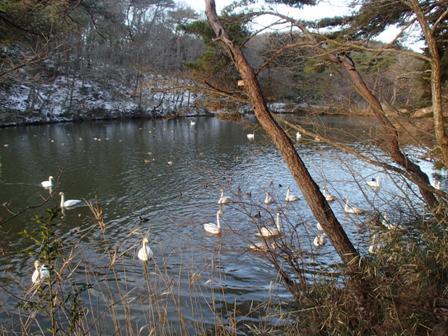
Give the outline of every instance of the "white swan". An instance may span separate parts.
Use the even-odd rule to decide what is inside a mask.
[[[273,244],[268,244],[268,243],[264,241],[260,241],[248,245],[248,248],[254,251],[263,252],[269,251],[269,249],[271,249],[275,247],[275,245]]]
[[[230,201],[232,201],[230,197],[226,196],[224,196],[224,192],[222,188],[221,190],[220,189],[221,193],[220,197],[218,201],[218,204],[228,204],[232,202]]]
[[[209,223],[203,224],[204,230],[212,234],[220,234],[221,232],[220,216],[222,215],[222,211],[220,210],[218,210],[216,216],[216,224],[214,223]]]
[[[364,213],[364,210],[360,208],[349,205],[349,202],[347,198],[345,198],[344,201],[344,212],[350,214],[354,214],[359,215]]]
[[[137,255],[140,260],[145,262],[152,258],[153,256],[153,252],[149,246],[148,245],[148,238],[146,237],[144,237],[142,241],[142,246],[139,250]]]
[[[403,230],[404,228],[403,226],[397,223],[390,223],[388,220],[388,215],[385,213],[382,214],[382,219],[381,224],[385,227],[390,230]]]
[[[77,199],[71,200],[65,200],[65,194],[62,192],[59,193],[59,194],[61,197],[60,207],[63,208],[69,208],[77,205],[81,203],[83,201],[79,200],[75,200]]]
[[[251,133],[249,133],[246,135],[248,140],[254,140],[255,134],[255,132]]]
[[[285,200],[287,202],[293,202],[298,200],[300,198],[292,194],[290,189],[288,186],[286,195]]]
[[[41,264],[39,260],[35,260],[34,265],[35,269],[32,275],[32,279],[31,279],[33,284],[38,284],[47,279],[50,277],[49,268],[45,265]]]
[[[276,216],[275,225],[276,223],[276,228],[268,228],[264,226],[260,228],[259,227],[259,232],[256,233],[257,236],[262,237],[272,237],[281,235],[282,231],[282,226],[280,218],[280,213],[277,212]]]
[[[265,198],[264,203],[268,205],[268,204],[272,204],[274,201],[274,200],[268,191],[267,193],[266,191],[265,196],[266,194]]]
[[[325,235],[325,233],[320,233],[314,238],[313,242],[314,246],[319,247],[323,246],[326,242]]]
[[[373,189],[378,189],[382,186],[381,185],[380,177],[376,178],[373,178],[369,181],[367,181],[368,186],[369,186]]]
[[[296,133],[296,141],[300,141],[300,140],[302,137],[301,133],[298,131]]]
[[[190,121],[190,125],[193,126],[197,123],[194,121]]]
[[[334,195],[330,194],[327,188],[325,186],[323,189],[323,195],[328,202],[331,202],[335,200],[337,198]]]
[[[53,180],[53,176],[49,176],[49,179],[45,181],[43,181],[41,182],[41,186],[44,188],[50,188],[54,186]]]

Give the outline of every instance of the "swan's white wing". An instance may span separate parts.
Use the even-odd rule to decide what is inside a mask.
[[[83,201],[79,200],[68,200],[64,202],[64,207],[72,207],[81,203]]]

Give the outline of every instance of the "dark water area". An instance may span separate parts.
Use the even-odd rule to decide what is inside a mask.
[[[109,289],[112,298],[123,285],[129,293],[129,309],[136,318],[135,323],[145,324],[148,308],[142,303],[148,280],[146,272],[159,274],[151,278],[157,283],[158,294],[176,298],[176,305],[167,304],[167,316],[174,325],[179,322],[179,310],[190,325],[199,319],[213,325],[214,311],[225,311],[227,305],[237,305],[242,312],[249,310],[251,303],[269,300],[288,303],[293,299],[279,280],[277,272],[261,254],[251,252],[247,245],[256,242],[257,220],[272,225],[276,212],[280,212],[286,236],[294,233],[298,248],[307,253],[304,262],[313,270],[339,264],[339,259],[329,243],[317,249],[312,243],[317,231],[316,222],[275,147],[255,124],[241,124],[210,118],[191,119],[145,121],[141,120],[41,125],[0,129],[0,204],[0,222],[10,218],[12,213],[49,199],[41,208],[28,210],[2,224],[0,246],[0,319],[5,325],[15,318],[18,298],[30,287],[34,261],[39,249],[29,238],[20,234],[24,229],[36,235],[36,225],[31,219],[35,213],[43,214],[45,208],[59,206],[59,192],[64,191],[66,198],[94,201],[103,208],[106,227],[105,233],[93,229],[95,222],[88,208],[83,206],[65,210],[65,216],[57,219],[56,231],[66,247],[61,252],[61,260],[74,253],[70,263],[78,265],[70,275],[71,282],[93,282],[93,289],[82,297],[95,307],[107,306],[103,293]],[[338,198],[331,206],[358,249],[367,254],[369,233],[364,224],[373,210],[394,213],[398,204],[416,200],[415,196],[379,169],[362,162],[321,142],[305,139],[297,144],[297,150],[321,187],[325,186]],[[370,119],[350,119],[338,117],[320,118],[318,125],[325,125],[327,133],[354,147],[364,149],[369,146],[368,140],[376,131]],[[223,208],[222,235],[216,236],[204,232],[203,223],[215,222],[221,188],[235,202]],[[149,236],[149,244],[155,256],[145,268],[136,256],[144,236]],[[368,211],[364,216],[348,216],[343,213],[343,197]],[[104,276],[112,254],[111,250],[120,256],[115,279]],[[374,192],[364,182],[379,175],[382,181],[381,192]],[[57,181],[52,195],[39,184],[53,175]],[[288,204],[284,200],[288,186],[301,200]],[[116,308],[117,321],[126,321],[126,310]],[[276,199],[270,206],[263,203],[266,190]],[[257,128],[254,141],[248,141],[246,134]],[[419,160],[425,171],[430,172],[430,164]],[[260,210],[261,219],[253,219]],[[209,308],[213,300],[215,308]],[[191,310],[193,299],[195,310]]]

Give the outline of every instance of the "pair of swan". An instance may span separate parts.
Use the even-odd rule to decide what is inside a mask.
[[[146,262],[153,257],[153,252],[149,246],[148,245],[149,240],[148,239],[147,237],[144,237],[142,241],[142,246],[139,250],[137,254],[138,259],[139,259],[144,262]]]
[[[48,188],[52,188],[54,186],[54,182],[52,181],[54,181],[53,176],[49,176],[49,179],[45,181],[42,181],[41,184],[42,187],[47,189]]]
[[[350,205],[348,199],[346,198],[344,198],[344,212],[348,214],[352,214],[359,215],[364,213],[365,212],[363,209],[353,206]]]
[[[223,213],[221,209],[220,208],[217,212],[216,217],[216,223],[209,223],[203,224],[204,230],[212,234],[220,234],[221,232],[221,228],[220,217],[221,217]]]
[[[48,268],[45,264],[41,264],[39,260],[36,260],[34,263],[35,270],[34,271],[31,279],[33,284],[39,284],[44,281],[50,277],[50,273]]]
[[[256,236],[265,238],[269,238],[276,237],[282,234],[282,226],[280,218],[280,213],[277,212],[276,217],[275,223],[277,228],[269,228],[265,226],[260,227],[258,233],[257,231]],[[252,243],[248,245],[248,249],[255,251],[266,252],[270,249],[275,249],[275,243],[269,243],[264,240],[258,242]]]
[[[282,229],[282,225],[279,212],[277,212],[275,222],[275,228],[269,228],[265,226],[263,226],[259,228],[259,233],[258,231],[255,236],[268,238],[269,237],[275,237],[281,235],[283,230]]]
[[[222,205],[223,204],[228,204],[232,202],[231,198],[228,196],[224,196],[224,191],[225,190],[221,189],[221,193],[220,197],[218,201],[218,204]]]
[[[69,208],[77,205],[81,203],[83,201],[74,199],[72,200],[65,200],[65,194],[62,192],[59,193],[59,194],[61,198],[60,204],[60,208]],[[49,176],[49,178],[47,181],[43,181],[41,182],[41,186],[45,188],[52,188],[54,185],[54,180],[53,176]]]
[[[255,135],[255,130],[253,133],[249,133],[246,135],[247,139],[252,141],[253,139],[254,141]]]

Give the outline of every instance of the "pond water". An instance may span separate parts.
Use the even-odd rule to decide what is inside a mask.
[[[284,200],[287,186],[297,195],[301,194],[276,149],[255,123],[240,124],[211,118],[198,118],[192,126],[191,119],[144,121],[69,123],[0,129],[0,203],[1,238],[0,243],[0,325],[19,329],[18,297],[25,297],[30,287],[33,264],[41,247],[19,232],[24,230],[37,235],[37,226],[31,219],[35,213],[43,214],[45,208],[58,207],[60,190],[70,199],[93,200],[102,207],[106,226],[104,234],[97,228],[88,207],[78,207],[64,211],[65,215],[56,219],[56,235],[63,240],[59,261],[70,259],[64,274],[72,284],[90,283],[94,287],[80,296],[92,309],[114,311],[101,316],[104,330],[116,330],[116,324],[125,325],[131,313],[134,331],[159,319],[149,307],[153,304],[147,294],[149,283],[166,304],[166,317],[169,325],[186,324],[181,328],[192,329],[198,321],[214,326],[217,311],[221,312],[223,320],[229,319],[227,310],[239,309],[239,323],[256,318],[244,313],[251,309],[251,304],[271,300],[279,303],[292,301],[292,297],[282,286],[275,270],[262,254],[249,251],[248,244],[255,242],[258,221],[271,224],[276,212],[280,212],[287,236],[295,232],[295,246],[305,253],[304,262],[310,270],[338,264],[339,259],[329,243],[318,249],[312,243],[316,230],[316,222],[302,197],[298,202],[286,204]],[[343,215],[342,198],[349,197],[351,202],[367,210],[393,211],[396,205],[407,201],[409,194],[400,192],[402,184],[394,184],[390,176],[320,142],[305,139],[297,144],[298,151],[318,183],[338,198],[331,206],[357,248],[366,254],[369,233],[364,224],[370,214],[358,217]],[[319,119],[328,133],[357,148],[367,148],[369,136],[376,132],[369,119],[352,119],[330,117]],[[215,221],[220,188],[235,202],[224,206],[222,218],[222,235],[216,236],[204,232],[203,224]],[[51,194],[40,185],[51,174],[58,181],[51,198],[41,207],[27,210],[15,218],[9,217],[25,208],[42,203]],[[144,267],[136,255],[144,236],[149,236],[149,243],[155,257]],[[365,181],[381,175],[383,187],[378,193],[366,186]],[[126,305],[111,310],[110,299],[126,296]],[[268,206],[263,203],[265,191],[271,192],[276,202]],[[255,141],[248,141],[246,134],[255,129]],[[110,266],[112,256],[118,256],[113,273]],[[260,211],[261,219],[253,218]],[[429,172],[429,164],[422,163]]]

